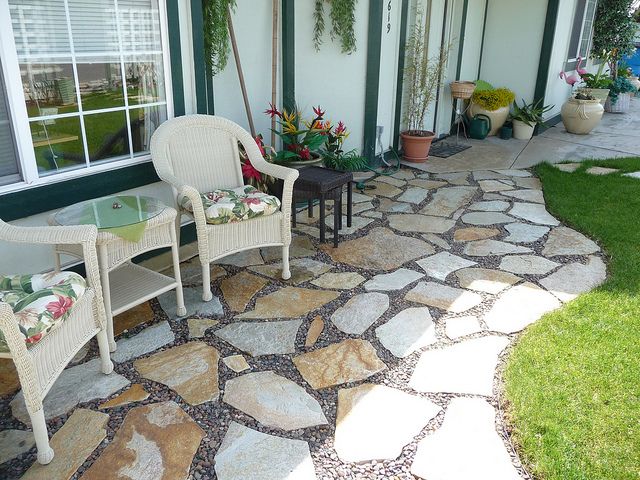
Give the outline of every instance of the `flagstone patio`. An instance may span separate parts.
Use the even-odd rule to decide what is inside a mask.
[[[295,480],[320,479],[529,479],[510,441],[502,411],[500,371],[507,351],[520,332],[542,315],[601,283],[606,275],[604,256],[595,242],[561,224],[546,211],[539,181],[528,170],[485,170],[439,174],[404,168],[390,176],[378,177],[375,189],[356,195],[354,226],[337,247],[317,244],[317,221],[301,211],[292,249],[292,279],[283,282],[278,275],[280,260],[275,249],[256,250],[229,257],[212,267],[213,301],[201,303],[198,258],[182,264],[189,316],[174,319],[175,299],[171,292],[115,319],[119,335],[115,371],[110,377],[97,373],[97,346],[92,344],[59,378],[44,403],[56,456],[50,466],[35,465],[35,448],[12,363],[0,361],[0,478],[31,478],[144,479]]]

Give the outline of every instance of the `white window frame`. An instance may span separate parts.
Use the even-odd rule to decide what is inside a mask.
[[[591,30],[587,40],[586,53],[584,57],[585,61],[587,60],[590,54],[593,37],[593,32],[595,16],[597,11],[597,0],[584,0],[585,2],[580,27],[580,31],[577,33],[578,39],[575,52],[568,52],[565,70],[570,71],[574,70],[577,63],[578,56],[583,49],[583,42],[585,25],[589,8],[590,1],[595,1],[593,16],[591,20]],[[575,33],[573,27],[573,21],[572,23],[572,27],[570,32],[569,47],[570,48]],[[575,7],[579,8],[579,2],[576,2]],[[574,22],[577,12],[575,10],[574,15]]]
[[[18,166],[23,180],[0,187],[0,195],[96,174],[150,161],[151,157],[149,153],[134,155],[132,147],[132,139],[129,137],[129,149],[131,157],[117,160],[89,163],[86,141],[83,140],[87,165],[77,169],[41,177],[38,172],[30,128],[30,121],[49,118],[46,116],[30,118],[28,117],[19,64],[9,9],[9,0],[0,0],[0,53],[6,86],[9,108],[18,157]],[[158,4],[164,76],[165,101],[141,105],[141,108],[166,104],[167,119],[174,118],[173,96],[167,15],[165,0],[158,0]],[[109,108],[90,113],[83,113],[79,103],[78,111],[68,116],[80,116],[82,133],[85,138],[83,115],[113,111],[125,111],[128,104],[125,93],[125,103],[123,107]],[[66,115],[56,115],[56,119]],[[74,59],[83,55],[74,55]],[[80,95],[79,89],[75,94]],[[76,85],[78,80],[76,73]],[[127,81],[123,77],[123,83]],[[123,61],[122,56],[119,63]]]

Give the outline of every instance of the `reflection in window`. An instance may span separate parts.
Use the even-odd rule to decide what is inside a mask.
[[[130,112],[130,118],[133,152],[135,154],[143,153],[149,151],[151,137],[157,127],[167,119],[166,106],[162,105],[132,109]]]
[[[128,129],[126,119],[126,111],[119,111],[86,115],[84,118],[87,137],[87,143],[90,161],[95,162],[129,155],[129,142]]]
[[[31,133],[38,171],[42,175],[48,175],[53,173],[85,167],[86,166],[80,121],[80,117],[76,116],[57,118],[50,118],[43,120],[35,120],[30,122]]]
[[[79,63],[77,67],[79,86],[81,97],[82,107],[85,112],[90,111],[124,106],[123,85],[121,67],[120,63]]]
[[[127,91],[129,105],[160,102],[165,100],[164,92],[165,90],[161,59],[159,56],[155,56],[146,61],[130,61],[125,64]]]
[[[78,110],[73,69],[72,63],[28,63],[21,65],[21,76],[26,102],[28,115],[30,118],[75,112]]]

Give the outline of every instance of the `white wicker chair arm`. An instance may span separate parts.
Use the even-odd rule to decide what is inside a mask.
[[[47,244],[51,245],[60,244],[91,244],[95,245],[97,234],[97,228],[93,225],[65,226],[27,227],[11,225],[0,220],[0,241],[16,243],[41,244]]]

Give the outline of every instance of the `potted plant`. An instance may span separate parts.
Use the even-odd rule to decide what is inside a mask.
[[[597,98],[604,107],[604,105],[609,94],[609,89],[611,85],[612,81],[608,73],[604,73],[604,69],[608,62],[611,56],[611,52],[604,51],[596,57],[602,60],[596,74],[584,73],[580,77],[583,84],[579,89],[579,91]]]
[[[511,121],[507,120],[501,128],[500,131],[500,138],[504,140],[508,140],[512,138],[513,134],[513,125]]]
[[[329,121],[324,124],[326,141],[321,149],[321,153],[324,164],[327,168],[343,171],[357,171],[365,169],[368,165],[367,159],[359,154],[356,149],[345,152],[343,149],[344,142],[349,135],[346,126],[341,121],[333,129]]]
[[[544,125],[543,115],[554,107],[552,106],[541,106],[542,99],[528,104],[522,99],[522,106],[518,106],[517,101],[514,105],[514,109],[511,114],[511,118],[513,123],[513,137],[522,140],[528,140],[532,138],[536,125],[540,124]]]
[[[631,94],[637,90],[627,77],[618,76],[611,84],[609,94],[604,107],[606,112],[615,113],[627,113],[630,107],[630,100]]]
[[[470,119],[479,114],[485,115],[491,119],[491,128],[489,135],[496,135],[500,130],[509,116],[510,106],[515,98],[515,94],[510,90],[506,88],[488,89],[476,89],[471,97],[471,102],[467,112]]]
[[[562,107],[561,112],[561,118],[566,129],[569,133],[578,134],[588,134],[599,124],[605,110],[599,100],[592,95],[582,92],[577,92],[574,96],[569,98]]]
[[[425,162],[428,158],[431,143],[435,136],[434,132],[424,129],[425,117],[429,107],[435,98],[439,87],[442,81],[450,50],[450,46],[442,49],[436,57],[430,59],[425,39],[425,16],[419,13],[406,46],[404,77],[404,84],[407,85],[404,121],[407,129],[400,134],[402,141],[404,159],[411,162]]]

